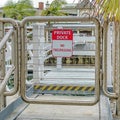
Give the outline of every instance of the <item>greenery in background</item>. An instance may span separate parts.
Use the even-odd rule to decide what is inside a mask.
[[[18,0],[18,2],[13,2],[12,0],[8,0],[10,1],[6,1],[8,2],[6,3],[4,8],[3,9],[4,15],[5,17],[9,17],[15,19],[20,20],[27,16],[31,16],[35,15],[35,11],[33,6],[33,2],[32,4],[31,0]]]
[[[54,0],[49,6],[48,8],[42,11],[41,15],[44,16],[62,16],[67,15],[67,14],[61,11],[60,11],[62,7],[62,5],[66,4],[68,3],[64,0]]]
[[[14,75],[11,75],[9,79],[7,84],[9,89],[12,89],[14,86]]]
[[[28,74],[27,77],[28,82],[29,81],[33,79],[33,74]]]
[[[12,74],[9,79],[7,83],[8,88],[11,89],[14,87],[14,74]],[[28,74],[27,79],[29,81],[33,79],[33,74]]]
[[[110,19],[108,20],[116,21],[120,21],[120,0],[96,0],[95,5],[97,10],[95,11],[98,12],[98,15],[102,15],[104,19],[105,20]],[[95,0],[91,0],[93,1]]]

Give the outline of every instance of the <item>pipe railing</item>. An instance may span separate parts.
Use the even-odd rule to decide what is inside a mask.
[[[0,85],[0,95],[3,94],[3,93],[5,90],[6,85],[9,79],[9,78],[15,69],[15,66],[12,66],[7,72],[1,84]]]
[[[11,28],[3,38],[0,43],[0,51],[9,39],[9,37],[13,34],[14,30],[12,29]]]
[[[60,17],[53,16],[41,17],[42,16],[38,17],[37,16],[35,17],[26,17],[26,18],[22,20],[21,25],[21,35],[22,39],[21,44],[21,70],[20,74],[21,78],[20,80],[21,84],[20,93],[21,91],[21,96],[24,101],[28,103],[41,104],[53,104],[76,105],[92,105],[96,104],[99,100],[100,96],[100,24],[98,20],[94,18],[72,17],[74,16]],[[25,75],[26,77],[25,69],[26,65],[25,58],[26,54],[25,53],[25,37],[26,39],[25,30],[25,26],[27,22],[50,22],[48,21],[52,22],[56,22],[54,21],[61,22],[69,22],[67,21],[76,22],[94,22],[94,23],[96,26],[96,53],[95,60],[96,58],[95,69],[95,95],[94,100],[81,101],[81,100],[50,100],[43,100],[34,98],[30,98],[26,96],[26,82]]]
[[[103,91],[106,96],[110,98],[118,98],[118,97],[117,93],[112,93],[107,90],[107,46],[108,48],[107,44],[108,36],[107,38],[108,28],[108,24],[109,23],[105,22],[104,27],[104,29],[103,33],[104,31],[103,36]]]
[[[19,84],[19,81],[18,83],[19,79],[18,76],[19,78],[19,72],[18,68],[19,70],[18,56],[18,43],[17,39],[18,39],[17,35],[18,31],[14,31],[13,36],[12,36],[14,44],[13,43],[14,51],[13,49],[14,53],[14,54],[13,58],[14,56],[13,60],[14,58],[13,62],[15,66],[14,77],[14,85],[13,89],[12,89],[9,91],[5,91],[4,94],[6,96],[11,96],[17,93],[19,86],[18,88]]]
[[[10,23],[12,25],[12,29],[11,27],[10,29],[3,38],[0,43],[0,50],[2,50],[2,49],[8,40],[10,36],[14,37],[13,43],[14,41],[14,47],[13,45],[14,49],[13,51],[14,53],[14,59],[15,59],[13,63],[15,67],[14,74],[15,74],[14,81],[14,88],[13,89],[9,91],[5,91],[3,92],[4,96],[11,96],[17,93],[19,84],[18,79],[19,81],[19,74],[18,76],[19,73],[18,68],[19,70],[18,57],[18,35],[17,37],[18,33],[18,30],[19,26],[18,25],[18,21],[17,23],[14,19],[8,18],[0,18],[0,22],[5,23],[3,24],[8,23]]]

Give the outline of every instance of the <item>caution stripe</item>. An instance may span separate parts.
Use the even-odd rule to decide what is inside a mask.
[[[42,89],[40,85],[39,88],[40,90],[40,87],[42,91],[46,90],[47,86],[43,86]]]
[[[95,90],[95,87],[93,86],[72,86],[58,85],[34,85],[34,90],[48,91],[82,91],[82,92],[86,91],[91,92]]]

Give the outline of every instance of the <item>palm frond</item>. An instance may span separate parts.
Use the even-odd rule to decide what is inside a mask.
[[[94,10],[98,12],[97,15],[102,15],[105,20],[107,19],[111,20],[120,21],[120,0],[96,0],[95,2],[96,10]]]

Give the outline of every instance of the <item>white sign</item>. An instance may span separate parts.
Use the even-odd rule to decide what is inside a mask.
[[[72,30],[68,29],[54,29],[52,32],[52,53],[54,57],[71,57],[73,53],[73,34]]]

